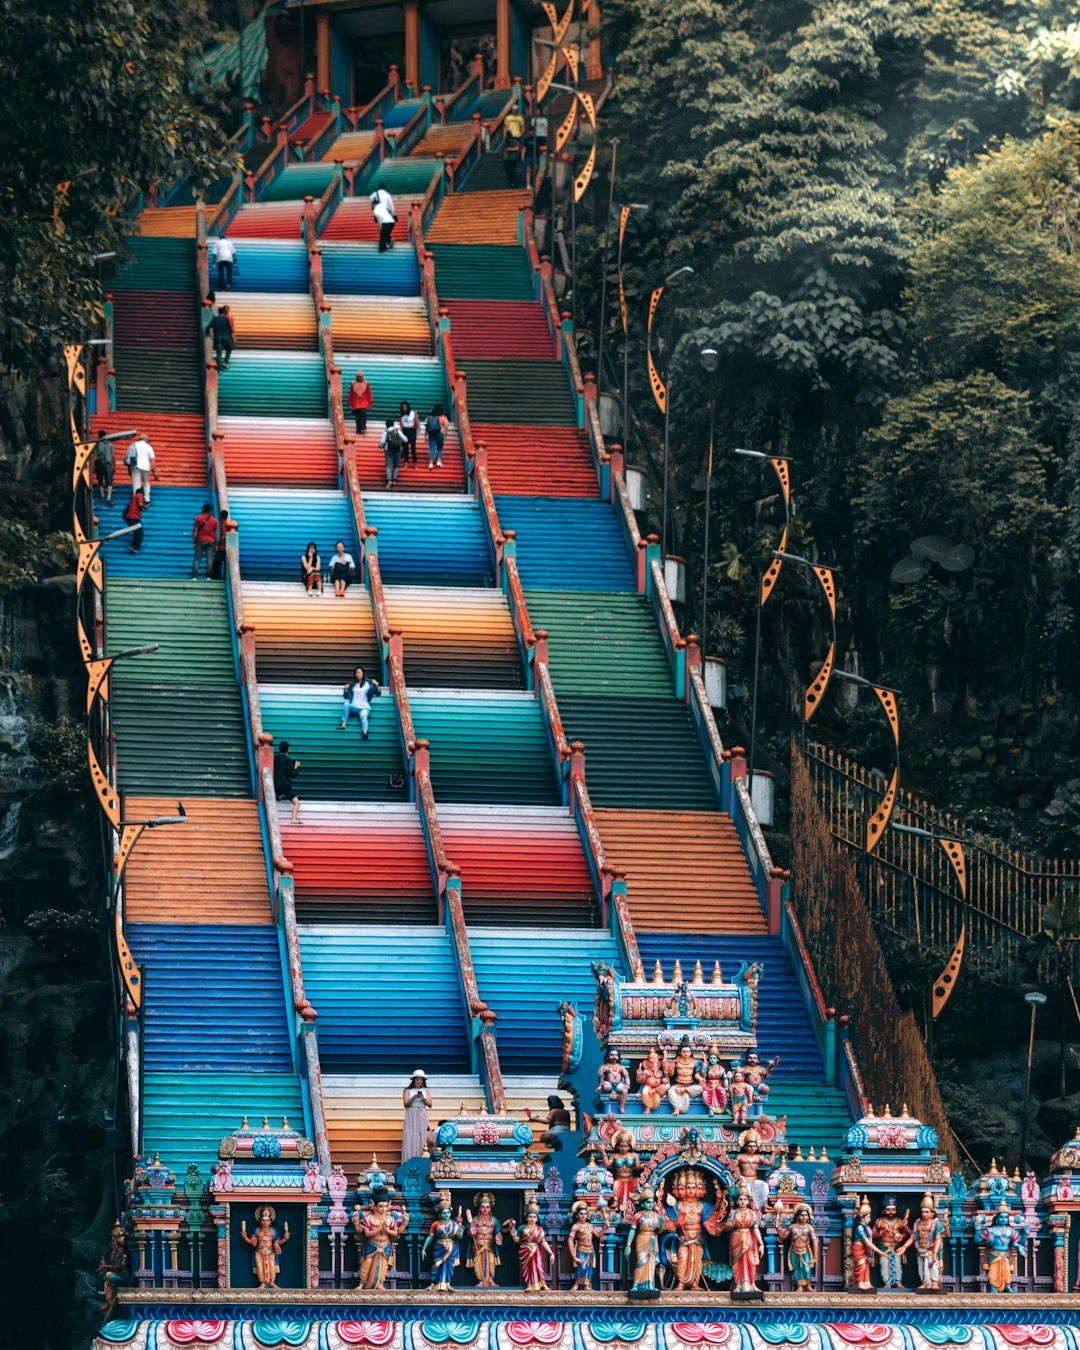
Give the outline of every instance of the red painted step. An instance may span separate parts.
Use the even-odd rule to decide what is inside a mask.
[[[119,348],[139,348],[145,350],[190,350],[197,342],[199,333],[198,310],[195,294],[182,291],[117,291],[113,297],[113,328],[115,345]]]
[[[305,144],[317,138],[334,119],[334,113],[328,110],[324,110],[313,113],[297,125],[289,135],[288,140],[293,144]]]
[[[445,437],[443,468],[429,471],[426,437],[421,430],[417,446],[417,464],[402,468],[399,484],[401,490],[411,493],[457,493],[465,490],[466,481],[463,458],[456,429],[451,428]],[[373,422],[369,417],[368,430],[357,442],[357,462],[361,491],[381,491],[385,485],[385,456],[379,445],[381,429],[376,418]],[[347,435],[355,435],[352,419],[346,416]]]
[[[292,827],[287,803],[279,808],[284,850],[293,867],[297,919],[301,922],[429,923],[435,920],[435,902],[431,874],[419,816],[414,806],[313,803],[302,806],[301,825]]]
[[[553,345],[542,307],[533,302],[468,300],[452,299],[444,302],[451,319],[451,334],[455,359],[533,359],[551,361],[554,355]]]
[[[345,198],[335,209],[325,227],[320,234],[320,239],[352,242],[377,242],[379,237],[379,227],[373,216],[369,198]],[[414,196],[396,196],[394,200],[397,221],[392,232],[392,237],[396,242],[408,239],[408,224],[412,203],[421,199]]]
[[[162,485],[206,487],[207,482],[205,419],[200,415],[125,410],[96,415],[91,419],[95,438],[98,431],[138,430],[144,434],[155,450],[155,463]],[[116,488],[131,481],[122,463],[127,444],[126,440],[116,445]]]
[[[279,203],[257,203],[242,207],[228,225],[227,234],[232,238],[300,239],[301,235],[301,225],[304,206],[302,202],[287,201]]]
[[[221,417],[217,425],[224,438],[222,442],[227,483],[231,486],[259,487],[336,488],[338,484],[338,458],[331,422],[327,419],[289,418]]]
[[[483,423],[472,422],[473,442],[483,441],[487,447],[489,478],[494,492],[499,495],[558,496],[596,498],[600,493],[586,431],[577,428]]]

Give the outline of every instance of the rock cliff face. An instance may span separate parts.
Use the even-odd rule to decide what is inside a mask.
[[[0,1306],[4,1307],[5,1342],[68,1350],[88,1344],[98,1299],[97,1259],[106,1249],[115,1207],[112,1157],[105,1148],[104,1111],[113,1107],[114,1039],[104,925],[102,843],[97,807],[86,789],[83,672],[74,634],[74,578],[64,575],[0,593],[0,1248],[8,1258],[0,1264]],[[70,529],[70,449],[63,436],[60,386],[28,385],[0,374],[0,518],[40,533]]]

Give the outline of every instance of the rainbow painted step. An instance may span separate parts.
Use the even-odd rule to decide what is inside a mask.
[[[520,651],[506,599],[502,591],[493,588],[417,587],[386,586],[385,595],[390,625],[403,631],[406,679],[410,685],[429,687],[521,689],[525,683]]]
[[[244,617],[255,628],[257,672],[261,681],[323,684],[344,683],[359,664],[376,677],[380,675],[381,655],[369,596],[363,586],[356,583],[339,599],[329,587],[322,597],[311,598],[297,582],[243,582]]]

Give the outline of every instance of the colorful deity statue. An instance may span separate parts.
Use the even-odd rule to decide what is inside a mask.
[[[676,1255],[671,1263],[677,1280],[676,1292],[688,1289],[699,1289],[705,1255],[705,1233],[715,1234],[719,1231],[726,1209],[726,1202],[713,1206],[705,1200],[706,1182],[704,1175],[696,1169],[684,1168],[676,1174],[663,1206],[664,1230],[676,1234]]]
[[[632,1273],[631,1293],[658,1294],[659,1235],[664,1226],[664,1219],[656,1210],[655,1196],[651,1187],[645,1186],[637,1193],[637,1216],[629,1231],[625,1246],[625,1257],[629,1260],[633,1252],[631,1269]]]
[[[633,1149],[633,1137],[630,1131],[624,1129],[616,1132],[613,1139],[614,1150],[611,1154],[601,1148],[601,1155],[604,1166],[611,1171],[613,1178],[613,1189],[615,1205],[624,1216],[630,1206],[633,1194],[637,1187],[637,1180],[640,1167],[639,1157]]]
[[[252,1268],[258,1282],[258,1289],[279,1288],[276,1281],[281,1269],[279,1259],[283,1245],[290,1240],[288,1222],[284,1224],[283,1235],[279,1238],[273,1223],[275,1211],[271,1206],[263,1206],[256,1209],[257,1230],[254,1234],[248,1235],[245,1219],[241,1225],[241,1234],[244,1241],[254,1248],[252,1259]]]
[[[767,1063],[763,1065],[757,1052],[752,1050],[746,1054],[746,1061],[742,1068],[744,1078],[753,1091],[755,1099],[761,1102],[763,1111],[770,1089],[766,1080],[780,1063],[780,1056],[774,1056]]]
[[[445,1291],[451,1289],[453,1275],[460,1261],[460,1242],[466,1232],[459,1215],[455,1218],[452,1211],[449,1191],[442,1191],[439,1196],[440,1206],[436,1220],[432,1223],[429,1233],[423,1244],[421,1256],[426,1256],[429,1248],[434,1244],[431,1290]]]
[[[873,1225],[872,1235],[879,1252],[879,1265],[883,1289],[902,1289],[902,1275],[903,1253],[911,1246],[912,1231],[908,1221],[908,1212],[902,1218],[898,1215],[895,1195],[886,1195],[882,1212]]]
[[[592,1282],[596,1269],[597,1232],[590,1216],[592,1212],[586,1201],[580,1200],[573,1205],[570,1212],[571,1226],[568,1233],[567,1244],[574,1271],[574,1278],[571,1291],[590,1291],[593,1287]],[[605,1229],[611,1216],[609,1211],[604,1211]]]
[[[660,1106],[669,1087],[669,1082],[665,1064],[655,1046],[650,1049],[645,1057],[638,1065],[636,1076],[644,1112],[648,1114]]]
[[[751,1197],[752,1202],[760,1213],[764,1213],[768,1198],[768,1182],[758,1177],[761,1166],[773,1166],[779,1155],[774,1152],[766,1156],[761,1153],[761,1136],[755,1128],[751,1127],[743,1131],[739,1137],[739,1152],[734,1161],[734,1167],[740,1185],[745,1185]]]
[[[527,1202],[524,1226],[519,1229],[513,1219],[507,1219],[503,1226],[518,1245],[521,1280],[526,1292],[537,1292],[549,1289],[544,1257],[554,1260],[554,1253],[547,1241],[545,1231],[539,1221],[539,1205],[534,1199]]]
[[[749,1190],[740,1184],[737,1191],[733,1208],[723,1228],[730,1233],[730,1260],[733,1276],[733,1293],[758,1293],[756,1282],[757,1270],[765,1250],[759,1215],[752,1202]]]
[[[728,1099],[727,1072],[721,1061],[718,1047],[712,1044],[709,1048],[707,1059],[698,1074],[698,1081],[701,1088],[701,1098],[711,1115],[720,1114],[726,1107]]]
[[[403,1206],[400,1214],[391,1211],[389,1194],[383,1187],[373,1191],[371,1202],[365,1213],[358,1204],[353,1210],[352,1222],[361,1250],[359,1277],[359,1287],[370,1290],[383,1290],[386,1286],[386,1278],[393,1265],[396,1242],[409,1226],[408,1210]]]
[[[996,1293],[1015,1292],[1016,1254],[1021,1244],[1021,1232],[1012,1224],[1007,1201],[1003,1200],[989,1222],[984,1219],[977,1232],[985,1248],[985,1271],[989,1283]]]
[[[920,1204],[920,1218],[914,1223],[913,1233],[906,1246],[914,1245],[917,1258],[920,1283],[918,1287],[920,1291],[936,1291],[941,1289],[941,1260],[946,1232],[945,1224],[937,1213],[933,1197],[930,1193],[925,1193]]]
[[[688,1111],[692,1100],[699,1098],[702,1093],[702,1087],[698,1081],[699,1071],[699,1063],[694,1054],[689,1038],[684,1035],[674,1060],[668,1062],[665,1066],[669,1080],[667,1096],[674,1114],[683,1114]]]
[[[780,1222],[779,1212],[783,1202],[777,1201],[777,1233],[781,1241],[788,1242],[787,1263],[796,1292],[810,1292],[818,1257],[818,1242],[809,1207],[804,1204],[797,1205],[790,1219],[785,1223]]]
[[[97,1268],[97,1273],[104,1276],[103,1287],[104,1302],[100,1311],[109,1312],[116,1305],[118,1288],[130,1277],[131,1263],[127,1247],[127,1234],[121,1223],[115,1223],[111,1230],[110,1254],[101,1260]]]
[[[737,1068],[732,1075],[730,1086],[730,1098],[732,1117],[732,1124],[738,1126],[746,1126],[748,1119],[749,1109],[754,1100],[754,1089],[747,1080],[744,1071]]]
[[[478,1287],[489,1288],[496,1286],[495,1272],[500,1264],[498,1248],[502,1245],[503,1238],[500,1227],[493,1214],[494,1196],[488,1191],[473,1197],[478,1210],[475,1218],[470,1210],[466,1209],[466,1221],[472,1242],[470,1264],[476,1276]]]
[[[871,1208],[869,1200],[864,1196],[857,1206],[854,1216],[850,1249],[852,1265],[851,1288],[862,1290],[873,1289],[871,1270],[871,1253],[878,1255],[882,1254],[874,1242],[871,1221]]]
[[[606,1052],[598,1076],[598,1094],[606,1105],[606,1110],[611,1111],[613,1102],[617,1102],[619,1114],[624,1112],[631,1085],[629,1071],[622,1062],[620,1051],[612,1046]]]

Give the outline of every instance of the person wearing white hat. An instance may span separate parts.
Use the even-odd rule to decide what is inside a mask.
[[[405,1108],[402,1138],[402,1162],[422,1156],[428,1145],[429,1116],[428,1112],[432,1104],[430,1092],[427,1087],[425,1071],[418,1069],[413,1072],[410,1083],[403,1091],[403,1104]]]

